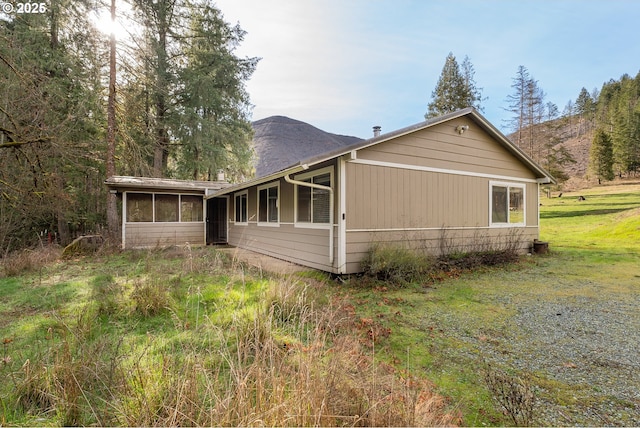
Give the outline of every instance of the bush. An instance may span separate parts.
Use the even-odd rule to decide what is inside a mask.
[[[472,270],[484,266],[496,266],[514,262],[518,260],[519,256],[515,248],[469,252],[454,252],[435,257],[422,254],[418,251],[391,245],[376,244],[371,247],[366,257],[361,263],[364,274],[380,280],[400,285],[416,281],[431,281],[440,277],[439,273],[446,272],[452,272],[457,273]]]
[[[388,245],[374,244],[367,254],[367,256],[361,263],[364,273],[380,280],[400,284],[415,281],[427,274],[433,269],[434,259],[430,257],[421,255],[416,251],[396,246]]]

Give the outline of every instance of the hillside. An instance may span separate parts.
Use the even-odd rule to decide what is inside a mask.
[[[564,170],[570,178],[562,185],[565,190],[581,188],[589,184],[587,179],[589,160],[589,152],[591,144],[593,126],[590,122],[575,117],[565,117],[542,123],[535,126],[534,132],[536,140],[541,144],[552,139],[558,142],[553,148],[557,149],[562,145],[576,162],[565,165]],[[506,136],[516,144],[517,136],[513,133]],[[534,154],[533,158],[544,165]],[[527,134],[529,131],[525,129],[522,134]],[[523,148],[527,154],[529,154],[527,148]]]
[[[255,168],[257,177],[261,177],[285,168],[305,159],[324,153],[361,141],[361,139],[356,137],[339,135],[326,132],[306,123],[283,116],[272,116],[252,123],[254,134],[253,142],[257,157]]]

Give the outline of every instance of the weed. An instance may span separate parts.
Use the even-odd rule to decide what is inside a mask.
[[[136,280],[134,283],[134,288],[131,294],[131,298],[135,303],[135,311],[146,317],[157,315],[172,307],[172,300],[169,292],[166,287],[157,280],[153,279],[147,279],[145,280]]]
[[[122,304],[122,296],[123,288],[114,279],[112,275],[98,275],[91,281],[92,291],[92,297],[97,304],[99,315],[113,315],[118,312]]]
[[[535,402],[535,395],[532,388],[530,380],[527,376],[521,377],[510,375],[503,371],[490,366],[486,364],[484,376],[485,381],[494,398],[504,410],[515,426],[530,426],[533,421],[533,413]]]

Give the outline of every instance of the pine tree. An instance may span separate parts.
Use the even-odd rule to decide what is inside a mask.
[[[428,110],[424,117],[427,119],[438,116],[472,106],[480,109],[481,91],[476,85],[474,78],[475,73],[472,65],[467,56],[464,60],[462,70],[458,64],[453,53],[449,53],[446,59],[435,89],[432,93],[432,100],[428,105]]]
[[[243,39],[245,33],[238,25],[231,26],[225,22],[219,10],[207,4],[189,4],[189,29],[184,38],[182,48],[186,64],[177,74],[182,88],[177,94],[176,101],[182,111],[180,124],[176,136],[179,141],[179,147],[176,154],[178,175],[195,179],[210,179],[215,176],[218,169],[224,169],[228,178],[238,179],[247,175],[252,152],[250,147],[252,131],[248,117],[250,102],[243,83],[254,73],[258,58],[238,58],[233,52]]]
[[[603,180],[611,180],[614,178],[613,165],[613,150],[611,138],[608,133],[601,129],[597,129],[595,133],[590,150],[590,166],[593,173],[597,176],[599,185]]]

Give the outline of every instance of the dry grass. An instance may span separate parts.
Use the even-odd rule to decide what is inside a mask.
[[[57,246],[51,245],[29,249],[25,249],[6,255],[2,260],[2,271],[5,276],[10,277],[21,275],[26,272],[35,271],[40,269],[54,261],[59,259],[61,255],[61,249]]]
[[[12,396],[0,395],[0,404],[14,419],[0,419],[2,423],[26,423],[42,417],[48,424],[122,426],[248,426],[261,425],[284,426],[394,426],[453,425],[459,422],[459,415],[448,413],[446,400],[434,393],[429,382],[410,373],[380,362],[376,355],[376,340],[362,341],[362,325],[352,310],[337,300],[327,303],[318,279],[287,276],[256,278],[241,265],[235,265],[236,273],[223,266],[215,254],[197,254],[186,248],[174,262],[158,266],[152,257],[138,259],[135,273],[123,287],[115,266],[87,282],[89,300],[72,311],[53,311],[45,337],[37,342],[38,348],[23,365],[17,343],[5,344],[5,354],[15,358],[0,369],[3,379],[14,384]],[[178,273],[184,278],[191,273],[208,281],[211,270],[223,272],[226,279],[218,285],[220,293],[243,292],[240,300],[230,301],[231,294],[212,297],[210,288],[197,297],[188,294],[196,285],[183,278],[176,285],[169,280]],[[195,323],[183,309],[200,299],[207,302]],[[126,332],[144,324],[147,334],[126,335],[115,326],[127,324]],[[218,318],[206,308],[229,313]],[[242,284],[232,291],[235,278],[242,278]],[[267,284],[262,290],[255,284]]]

